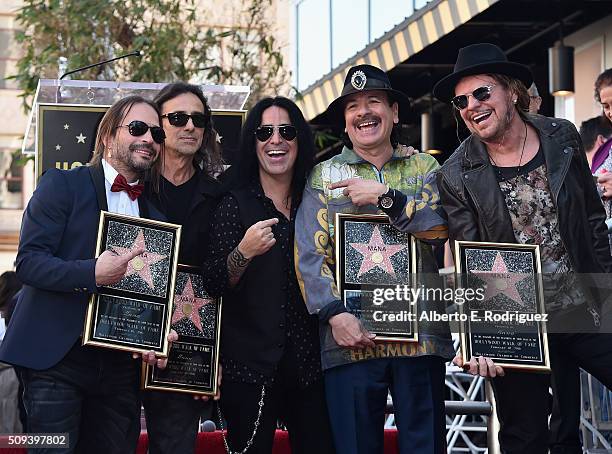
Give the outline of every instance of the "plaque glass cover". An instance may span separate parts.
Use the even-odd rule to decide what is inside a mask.
[[[386,296],[382,302],[380,295],[387,289],[389,296],[399,286],[413,287],[415,281],[413,272],[416,268],[416,250],[414,239],[410,234],[398,231],[389,221],[387,215],[354,215],[337,213],[336,218],[336,233],[337,285],[345,307],[360,320],[364,327],[376,335],[378,340],[411,341],[418,341],[416,314],[416,305],[404,300]]]
[[[174,295],[174,284],[181,227],[177,225],[102,211],[100,218],[96,256],[107,250],[121,256],[129,253],[136,249],[143,249],[144,252],[130,260],[123,278],[114,284],[98,287],[98,292],[90,297],[85,324],[83,343],[138,352],[154,351],[161,355],[167,355],[168,348],[167,335],[170,329],[170,311]]]
[[[455,245],[457,280],[458,288],[475,289],[478,297],[467,299],[459,308],[461,315],[461,348],[465,361],[474,356],[490,357],[495,363],[503,367],[546,371],[550,369],[546,328],[546,314],[544,302],[540,263],[539,246],[533,245],[457,241]]]
[[[221,299],[210,298],[203,286],[203,280],[197,268],[178,264],[171,320],[171,326],[179,336],[178,341],[173,342],[168,357],[168,362],[165,369],[154,368],[147,365],[143,366],[143,388],[183,392],[194,394],[213,395],[217,394],[218,354],[219,348],[221,313]]]

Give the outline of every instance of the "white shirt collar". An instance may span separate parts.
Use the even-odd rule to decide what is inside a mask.
[[[103,158],[102,157],[101,163],[102,161],[103,171],[104,169],[105,180],[111,185],[114,183],[115,179],[119,173],[118,173],[114,167]],[[134,185],[138,184],[139,179],[134,182],[130,183],[128,182],[129,185]]]

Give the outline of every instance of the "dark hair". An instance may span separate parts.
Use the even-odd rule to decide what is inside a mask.
[[[529,110],[530,98],[528,90],[522,81],[503,74],[493,74],[491,73],[486,75],[492,78],[500,85],[507,90],[513,93],[517,96],[517,102],[514,104],[519,115],[523,121],[527,121],[527,117]],[[455,131],[458,142],[461,143],[462,141],[460,134],[460,124],[465,124],[462,120],[459,111],[453,107],[452,109],[456,127]],[[472,133],[469,130],[468,135]]]
[[[594,86],[594,97],[597,102],[601,102],[600,91],[603,87],[607,86],[612,85],[612,68],[608,68],[597,77]]]
[[[607,139],[612,136],[612,124],[608,119],[603,116],[597,116],[584,121],[581,123],[579,131],[584,147],[585,151],[593,148],[598,136],[601,135]]]
[[[291,191],[292,205],[296,206],[300,202],[305,184],[313,165],[314,157],[314,141],[311,129],[297,105],[292,101],[284,97],[267,97],[256,103],[251,109],[242,127],[239,149],[234,164],[236,168],[232,175],[232,180],[228,183],[228,187],[243,187],[255,178],[259,178],[259,164],[256,152],[256,142],[255,131],[261,124],[261,119],[264,111],[274,105],[287,111],[292,124],[297,130],[297,141],[298,149],[291,184]]]
[[[391,132],[390,141],[393,148],[396,148],[400,142],[401,132],[401,127],[399,123],[393,125]],[[341,139],[345,147],[353,150],[353,145],[351,141],[347,132],[343,131],[341,135]],[[391,106],[398,101],[393,100],[389,93],[385,92],[389,106]],[[344,105],[342,108],[344,112]]]
[[[116,101],[106,112],[101,120],[97,130],[93,155],[89,162],[90,165],[100,165],[102,159],[106,148],[105,138],[116,135],[116,129],[120,126],[124,119],[129,113],[132,107],[137,104],[145,104],[150,106],[158,115],[159,124],[162,125],[160,112],[156,104],[149,100],[137,95],[131,95]],[[158,158],[149,171],[149,177],[154,187],[158,186],[160,171],[160,159]],[[160,146],[160,156],[163,156],[164,148],[163,142]]]
[[[487,74],[491,77],[507,90],[516,94],[517,98],[516,106],[519,113],[524,120],[526,118],[526,114],[529,110],[530,98],[527,87],[520,80],[501,74]]]
[[[21,288],[22,284],[14,271],[6,271],[0,275],[0,312],[5,319],[9,322],[11,316],[14,308],[13,303],[13,299],[15,295]]]
[[[206,120],[204,131],[204,139],[202,145],[195,155],[195,161],[196,165],[201,165],[204,170],[209,176],[214,177],[223,171],[223,164],[222,151],[216,139],[217,133],[214,128],[212,117],[212,112],[207,100],[199,86],[182,82],[177,82],[166,85],[157,95],[154,100],[161,112],[164,103],[178,96],[186,93],[190,93],[196,96],[203,103]]]

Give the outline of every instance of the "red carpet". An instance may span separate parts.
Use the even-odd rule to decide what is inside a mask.
[[[195,454],[225,454],[222,436],[220,431],[214,432],[202,432],[198,434],[198,439]],[[289,440],[287,432],[279,430],[276,433],[273,454],[290,454]],[[398,451],[397,446],[396,429],[385,430],[385,454],[396,454]],[[147,434],[142,432],[139,442],[136,454],[147,454]],[[5,448],[0,450],[4,454],[26,454],[26,450],[19,448]],[[6,437],[0,434],[0,441],[5,441]]]

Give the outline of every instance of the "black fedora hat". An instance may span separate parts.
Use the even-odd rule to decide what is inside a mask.
[[[434,96],[441,101],[449,103],[455,95],[455,87],[462,77],[479,74],[502,74],[520,80],[528,88],[534,80],[530,70],[527,66],[509,61],[504,53],[498,46],[488,43],[479,43],[460,48],[453,73],[443,78],[434,86],[433,91]]]
[[[392,88],[388,75],[384,71],[377,67],[366,64],[351,67],[347,73],[341,95],[328,106],[326,113],[329,119],[338,125],[344,123],[344,114],[343,110],[344,100],[350,95],[366,91],[378,90],[385,91],[390,95],[391,100],[398,103],[400,115],[405,117],[410,107],[410,102],[407,96],[403,93]]]

